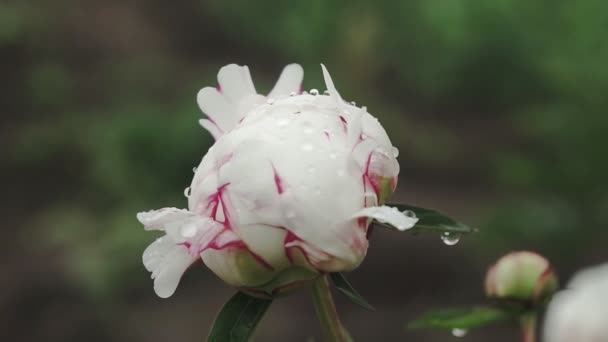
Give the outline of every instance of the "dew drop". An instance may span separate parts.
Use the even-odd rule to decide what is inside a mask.
[[[323,94],[325,95],[329,95],[330,94],[329,90],[325,89],[327,90],[324,90]]]
[[[301,150],[304,151],[309,152],[314,150],[314,146],[312,144],[308,143],[301,145]]]
[[[291,97],[296,96],[296,92],[292,92],[288,95]]]
[[[405,210],[404,212],[403,210],[403,214],[408,217],[412,218],[416,218],[417,217],[415,213],[416,212],[414,212],[410,210]]]
[[[452,246],[457,244],[460,240],[460,234],[456,233],[455,233],[446,232],[441,235],[441,239],[445,245]]]
[[[319,94],[319,91],[316,89],[311,89],[310,92],[310,94],[315,96]]]
[[[183,237],[188,238],[194,237],[196,234],[198,229],[196,225],[191,223],[187,224],[186,224],[181,227],[180,232]]]
[[[282,119],[278,121],[277,124],[278,127],[284,127],[288,125],[289,124],[289,120],[285,119]]]
[[[464,337],[467,333],[468,331],[466,329],[454,328],[451,332],[453,336],[458,337]]]
[[[287,211],[286,216],[287,218],[292,219],[296,217],[296,213],[295,210],[291,209]]]
[[[367,107],[366,106],[362,106],[361,109],[363,112],[367,112]]]
[[[267,103],[268,104],[272,105],[275,101],[273,98],[268,98]]]
[[[197,167],[193,167],[192,171],[194,172],[192,173],[196,173],[197,171]]]
[[[355,101],[351,101],[350,104],[354,106],[356,106],[356,102]]]
[[[397,158],[399,155],[399,149],[396,147],[392,147],[392,153],[393,157]]]
[[[188,187],[184,189],[184,196],[188,198],[191,196],[191,187]]]

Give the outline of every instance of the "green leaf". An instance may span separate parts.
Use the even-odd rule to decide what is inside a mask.
[[[223,306],[215,320],[211,331],[208,338],[209,342],[245,342],[249,340],[255,329],[272,302],[272,299],[263,299],[250,296],[239,291]]]
[[[371,311],[375,311],[375,308],[372,306],[358,293],[341,273],[336,272],[334,273],[330,273],[330,277],[334,286],[338,291],[344,295],[354,303],[366,309]]]
[[[511,314],[498,308],[486,307],[475,307],[473,308],[457,308],[436,310],[428,312],[418,319],[409,323],[407,327],[411,329],[430,328],[453,329],[470,329],[486,325],[490,323],[510,318]]]
[[[419,220],[414,227],[407,231],[414,233],[431,232],[453,234],[454,236],[458,236],[462,234],[468,234],[477,231],[462,223],[458,222],[444,214],[432,209],[423,208],[402,204],[386,204],[389,206],[398,208],[401,211],[409,211],[414,213]],[[393,229],[397,229],[385,223],[374,221],[376,224]]]

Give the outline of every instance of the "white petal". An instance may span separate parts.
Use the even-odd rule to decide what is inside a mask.
[[[256,91],[247,66],[241,66],[234,64],[230,64],[221,68],[217,76],[219,84],[221,88],[221,92],[230,102],[237,103],[243,98],[249,95],[255,95]]]
[[[410,217],[399,211],[397,208],[385,206],[376,206],[363,209],[354,215],[353,218],[363,217],[367,217],[375,219],[383,223],[387,223],[402,231],[411,228],[415,225],[419,218]]]
[[[197,102],[200,108],[221,131],[226,132],[234,126],[238,120],[236,110],[236,105],[227,101],[226,97],[215,88],[211,87],[205,87],[198,92],[197,97]]]
[[[157,295],[162,298],[170,297],[174,292],[183,274],[190,265],[198,259],[199,255],[190,255],[187,248],[181,245],[177,245],[168,237],[163,237],[154,242],[145,250],[142,258],[145,267],[152,272],[152,277],[154,280],[154,289]]]
[[[283,70],[277,82],[272,90],[268,95],[269,98],[275,98],[288,95],[293,92],[298,93],[300,92],[303,78],[303,68],[298,64],[288,64]]]
[[[321,64],[322,69],[324,78],[326,85],[331,97],[341,103],[342,99],[336,88],[330,75],[324,64]]]
[[[223,133],[216,124],[215,124],[211,121],[207,119],[199,119],[199,124],[209,132],[215,140],[218,140],[223,134]]]
[[[185,209],[171,208],[161,208],[163,209],[149,211],[145,212],[141,212],[137,214],[137,218],[144,226],[145,230],[164,230],[167,225],[177,221],[182,221],[194,215]]]

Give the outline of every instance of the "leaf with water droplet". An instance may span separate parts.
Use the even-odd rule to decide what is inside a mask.
[[[448,233],[450,242],[453,240],[458,240],[462,235],[474,232],[476,231],[474,229],[449,217],[442,213],[432,209],[429,209],[402,204],[386,204],[389,206],[394,207],[408,215],[412,215],[412,213],[419,219],[413,228],[409,229],[408,231],[413,233],[430,232],[440,233],[441,234]],[[396,228],[381,222],[373,221],[377,224],[392,229]]]
[[[371,311],[375,311],[375,308],[368,303],[352,286],[346,279],[343,274],[337,272],[333,273],[330,273],[330,277],[335,288],[341,293],[354,303],[366,309]]]
[[[511,318],[513,315],[498,308],[490,307],[474,307],[472,308],[459,308],[441,309],[427,312],[417,319],[408,324],[408,329],[422,329],[426,328],[449,329],[453,332],[457,329],[456,333],[461,333],[471,329],[483,326],[494,322]]]

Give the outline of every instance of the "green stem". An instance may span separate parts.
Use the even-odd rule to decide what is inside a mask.
[[[352,342],[352,339],[347,331],[342,324],[339,318],[329,285],[329,281],[327,276],[322,276],[314,282],[312,287],[313,297],[316,312],[326,337],[327,341],[336,342]]]
[[[522,330],[523,338],[523,342],[536,342],[536,335],[537,313],[535,312],[525,314],[520,317],[520,325]]]

